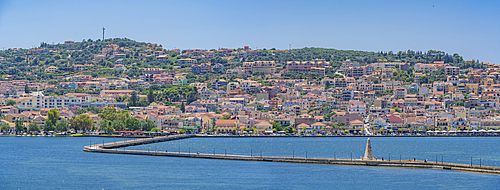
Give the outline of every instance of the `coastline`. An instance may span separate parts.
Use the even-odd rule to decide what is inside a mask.
[[[204,138],[282,138],[295,137],[295,138],[299,137],[314,138],[318,137],[318,138],[341,137],[361,137],[365,138],[380,137],[500,137],[500,136],[478,135],[473,136],[453,135],[320,135],[322,136],[314,135],[256,135],[211,135],[193,134],[197,137]],[[12,135],[0,135],[0,137],[89,137],[112,138],[147,138],[168,137],[166,136],[120,136],[98,135],[68,135],[38,136],[34,136]]]

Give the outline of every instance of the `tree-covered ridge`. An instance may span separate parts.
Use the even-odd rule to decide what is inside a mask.
[[[100,49],[104,48],[108,45],[115,44],[119,46],[120,47],[126,47],[130,48],[135,47],[143,47],[148,45],[150,43],[142,42],[137,42],[133,40],[125,38],[116,38],[112,39],[106,39],[103,41],[100,39],[94,41],[94,40],[90,39],[86,40],[84,39],[80,42],[73,42],[75,43],[70,45],[66,44],[54,44],[52,45],[41,41],[40,48],[45,48],[55,50],[60,50],[67,49],[69,45],[73,48],[78,49],[92,48],[92,49],[96,48]],[[96,51],[92,53],[99,53]]]
[[[467,62],[457,53],[451,55],[442,51],[430,50],[426,52],[409,50],[395,53],[391,51],[387,52],[373,52],[349,50],[341,50],[321,48],[313,48],[315,47],[307,48],[306,48],[283,51],[264,50],[261,54],[249,56],[248,61],[269,61],[273,60],[279,62],[285,63],[287,61],[309,61],[315,59],[323,59],[326,61],[336,63],[348,60],[355,62],[364,63],[389,62],[403,62],[415,64],[416,63],[434,63],[435,61],[439,61],[463,68],[481,68],[482,66],[479,61]]]
[[[128,65],[135,63],[141,64],[152,60],[142,60],[137,58],[141,52],[147,55],[151,55],[154,51],[163,50],[161,46],[152,45],[151,43],[139,42],[124,38],[116,38],[114,39],[98,40],[94,41],[90,39],[79,42],[74,42],[74,44],[55,44],[53,45],[42,42],[39,48],[27,49],[9,49],[4,51],[0,51],[0,55],[3,59],[0,64],[0,75],[3,80],[5,75],[13,75],[16,80],[47,80],[59,78],[65,75],[81,72],[74,68],[75,65],[85,65],[85,74],[101,75],[108,76],[120,76],[124,71],[110,70],[116,63],[117,59],[112,56],[114,54],[126,54],[123,64]],[[111,53],[103,54],[103,49],[112,46],[117,48]],[[95,61],[94,55],[104,54],[106,58],[100,61]],[[45,69],[51,66],[57,67],[56,72],[46,72]],[[128,73],[128,75],[137,76],[137,71]]]
[[[138,42],[125,38],[115,38],[113,39],[99,40],[85,39],[80,42],[75,42],[71,44],[49,44],[42,42],[39,47],[31,49],[8,49],[0,52],[0,80],[4,80],[7,75],[12,75],[15,80],[31,80],[29,81],[59,79],[69,74],[89,74],[95,77],[109,76],[118,77],[138,78],[141,73],[141,68],[150,67],[158,67],[172,71],[174,66],[178,66],[181,72],[189,71],[191,65],[180,65],[176,60],[193,57],[187,54],[187,49],[179,52],[163,49],[161,45],[143,42]],[[463,68],[483,68],[479,60],[466,61],[457,53],[449,54],[442,51],[430,50],[426,52],[409,50],[396,52],[376,52],[307,47],[306,48],[286,50],[267,49],[252,50],[246,57],[234,56],[245,50],[241,48],[231,50],[236,54],[222,54],[214,49],[208,51],[214,52],[214,57],[209,59],[197,58],[198,63],[210,62],[223,64],[226,69],[236,68],[242,66],[242,62],[264,60],[277,62],[278,66],[285,67],[286,61],[309,61],[315,59],[323,59],[335,67],[339,67],[342,62],[350,61],[365,64],[380,62],[432,63],[438,61]],[[162,52],[170,57],[166,60],[158,61],[154,52]],[[111,69],[117,64],[123,64],[127,69],[126,71]],[[103,50],[110,47],[118,47],[113,52],[105,54]],[[46,72],[47,68],[53,66],[57,67],[56,72]],[[125,55],[121,61],[115,58],[116,53]],[[95,55],[106,55],[105,59],[99,60],[95,59]],[[86,68],[82,71],[75,69],[75,65],[82,65]]]

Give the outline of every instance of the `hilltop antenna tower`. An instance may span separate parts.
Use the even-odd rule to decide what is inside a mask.
[[[105,28],[103,26],[103,42],[104,40]]]

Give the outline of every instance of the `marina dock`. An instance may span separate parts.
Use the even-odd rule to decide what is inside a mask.
[[[118,148],[154,143],[191,138],[196,138],[196,135],[177,135],[175,136],[135,139],[131,140],[90,145],[84,147],[83,151],[97,153],[123,154],[153,156],[178,157],[191,158],[213,159],[228,160],[251,161],[274,162],[296,163],[319,164],[345,165],[368,166],[399,167],[410,168],[433,169],[440,169],[461,171],[476,172],[494,174],[500,174],[500,167],[473,165],[437,162],[405,160],[367,160],[351,158],[352,159],[315,158],[299,157],[281,157],[273,156],[251,155],[253,156],[243,155],[219,154],[181,152],[164,152],[152,150],[151,151],[139,150],[123,150]]]

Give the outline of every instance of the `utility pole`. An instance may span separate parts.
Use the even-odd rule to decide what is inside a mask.
[[[103,42],[104,40],[105,28],[103,26]]]

